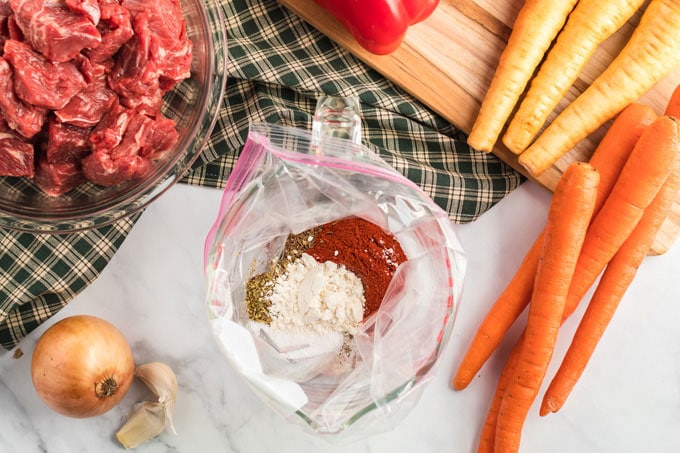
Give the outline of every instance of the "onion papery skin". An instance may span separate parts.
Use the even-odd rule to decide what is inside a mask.
[[[87,315],[75,315],[59,321],[46,330],[38,341],[32,355],[31,372],[34,387],[42,401],[53,410],[63,415],[78,418],[93,417],[107,412],[122,400],[129,389],[134,377],[135,366],[132,352],[126,339],[116,327],[103,319]]]

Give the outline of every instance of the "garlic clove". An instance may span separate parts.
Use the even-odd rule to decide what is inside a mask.
[[[116,437],[123,446],[127,449],[135,448],[144,442],[162,433],[166,425],[166,409],[162,403],[144,402],[137,406],[137,408],[126,422],[116,434]]]
[[[135,371],[135,376],[144,382],[159,399],[159,402],[163,403],[169,401],[175,401],[178,388],[178,384],[176,376],[172,369],[167,364],[160,362],[150,362],[138,366]]]
[[[174,372],[167,364],[160,362],[151,362],[138,366],[135,371],[135,376],[142,380],[158,398],[158,403],[162,404],[165,412],[165,420],[169,425],[173,433],[176,433],[173,422],[174,407],[178,390],[178,384],[176,376]]]

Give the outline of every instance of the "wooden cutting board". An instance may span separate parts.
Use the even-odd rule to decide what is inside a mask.
[[[523,0],[442,0],[433,14],[425,21],[411,27],[401,47],[392,54],[385,56],[373,55],[358,45],[342,25],[311,0],[278,0],[319,30],[346,48],[359,58],[401,87],[466,133],[470,131],[484,95],[494,73],[497,62],[510,34],[514,20],[523,4]],[[642,10],[615,35],[601,45],[561,104],[555,110],[553,116],[585,89],[594,78],[601,72],[624,45],[639,20]],[[574,160],[587,161],[606,129],[606,125],[585,140],[538,178],[531,178],[552,191],[563,170]],[[658,113],[662,113],[673,89],[680,81],[680,67],[646,94],[640,101],[653,107]],[[671,215],[664,225],[654,244],[653,253],[659,254],[667,251],[680,233],[680,200],[677,200]],[[518,164],[516,156],[501,145],[493,151],[504,161],[527,176],[526,170]]]

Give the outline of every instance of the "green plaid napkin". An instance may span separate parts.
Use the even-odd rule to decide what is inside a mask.
[[[468,149],[465,135],[340,47],[274,0],[206,0],[211,8],[222,8],[228,35],[228,76],[226,97],[211,139],[182,183],[223,188],[245,141],[250,123],[262,121],[309,129],[318,95],[358,96],[361,103],[363,141],[402,173],[421,186],[458,223],[472,221],[524,181],[522,177],[494,156]],[[99,275],[135,224],[139,214],[109,226],[71,235],[56,236],[0,231],[0,344],[10,350],[29,332],[56,313]]]

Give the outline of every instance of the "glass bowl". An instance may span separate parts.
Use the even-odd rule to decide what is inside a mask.
[[[168,117],[174,120],[180,137],[174,147],[155,163],[153,171],[146,178],[133,180],[110,187],[104,187],[88,182],[63,195],[57,196],[46,195],[28,178],[0,177],[0,228],[37,233],[65,233],[79,231],[107,225],[141,210],[176,183],[186,173],[203,149],[214,127],[222,102],[226,81],[226,34],[222,10],[216,2],[204,2],[200,0],[181,0],[189,37],[193,42],[193,58],[190,76],[164,97],[162,111]]]

